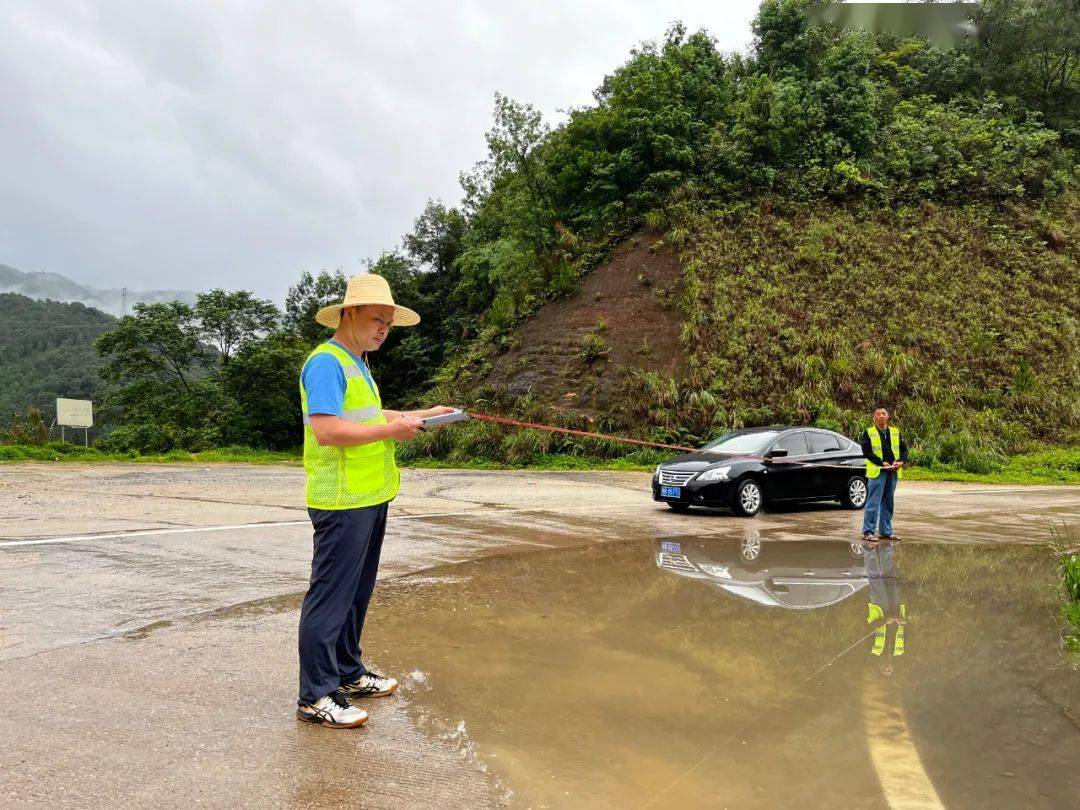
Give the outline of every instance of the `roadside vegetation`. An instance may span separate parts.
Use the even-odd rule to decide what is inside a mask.
[[[1067,524],[1052,530],[1053,540],[1050,547],[1058,558],[1058,571],[1060,578],[1061,616],[1064,625],[1063,639],[1066,649],[1074,653],[1080,654],[1080,540]]]
[[[978,13],[985,36],[945,52],[922,40],[808,25],[808,0],[763,0],[754,24],[755,43],[748,54],[722,54],[709,34],[674,24],[660,40],[638,47],[598,85],[591,105],[575,108],[553,127],[530,105],[497,94],[485,159],[462,175],[463,199],[458,207],[430,200],[398,246],[369,261],[369,269],[388,277],[399,302],[424,314],[419,328],[394,331],[372,363],[385,401],[394,408],[442,402],[484,412],[674,444],[697,445],[731,428],[772,423],[813,424],[856,436],[877,404],[891,405],[920,466],[913,476],[1062,483],[1075,482],[1080,418],[1080,201],[1077,149],[1080,145],[1080,17],[1074,0],[985,0]],[[195,303],[139,305],[96,340],[99,415],[106,429],[96,445],[100,453],[159,458],[243,446],[288,453],[300,436],[297,376],[306,353],[328,333],[312,321],[318,308],[344,294],[343,273],[301,274],[281,310],[245,291],[212,290]],[[653,370],[614,363],[616,333],[605,320],[550,364],[578,363],[596,387],[618,385],[609,407],[590,410],[583,392],[493,384],[494,361],[520,343],[520,328],[553,301],[569,299],[615,249],[644,235],[678,258],[680,285],[654,292],[678,338],[668,372],[636,333],[633,354],[650,356]],[[401,448],[404,464],[507,465],[653,463],[621,446],[474,424],[426,435]],[[25,412],[12,422],[8,441],[19,445],[55,439],[47,423],[41,436]],[[647,287],[651,268],[632,270]]]
[[[1074,551],[1069,553],[1063,553],[1061,561],[1062,587],[1064,594],[1064,603],[1062,607],[1062,615],[1067,627],[1066,645],[1071,651],[1080,652],[1080,553]]]

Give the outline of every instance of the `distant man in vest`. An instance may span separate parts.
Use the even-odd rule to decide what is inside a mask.
[[[421,321],[417,313],[395,304],[387,281],[376,274],[351,277],[343,302],[322,308],[316,315],[317,322],[336,331],[331,339],[317,347],[306,360],[299,381],[304,428],[304,463],[306,474],[306,502],[315,533],[310,584],[302,606],[299,631],[299,690],[298,719],[335,728],[356,728],[368,720],[368,713],[351,705],[348,698],[389,696],[398,688],[397,680],[372,672],[362,663],[360,641],[366,612],[374,588],[389,504],[399,491],[399,473],[395,460],[395,442],[412,438],[421,427],[420,419],[452,411],[445,406],[404,413],[383,409],[379,391],[364,360],[364,353],[380,349],[392,326],[413,326]]]
[[[900,539],[893,534],[894,493],[904,467],[908,466],[908,451],[899,430],[889,425],[890,414],[886,408],[880,407],[873,412],[873,424],[863,435],[861,443],[863,455],[866,461],[866,473],[868,480],[868,494],[865,506],[862,532],[864,541],[873,541],[877,532],[882,539],[893,541]]]

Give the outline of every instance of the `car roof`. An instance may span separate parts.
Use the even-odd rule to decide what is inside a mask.
[[[763,426],[733,430],[727,432],[723,435],[743,435],[766,432],[782,432],[787,430],[796,429],[792,426],[774,425]]]
[[[724,435],[747,435],[756,433],[775,432],[779,433],[797,430],[809,430],[822,431],[830,433],[836,432],[826,428],[813,426],[773,425],[727,431]]]
[[[781,433],[800,430],[805,431],[818,431],[828,433],[843,438],[848,441],[852,441],[842,434],[827,428],[812,426],[771,425],[769,426],[763,426],[733,430],[723,434],[720,436],[746,435],[758,433],[773,432]]]

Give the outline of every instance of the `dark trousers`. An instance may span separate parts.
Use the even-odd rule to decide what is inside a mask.
[[[377,506],[340,510],[308,510],[314,528],[312,569],[309,586],[301,609],[299,632],[299,703],[311,703],[337,690],[340,685],[353,681],[368,671],[361,660],[360,639],[369,602],[374,588],[386,523],[388,502]]]

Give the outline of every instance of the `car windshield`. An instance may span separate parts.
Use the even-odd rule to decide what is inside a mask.
[[[761,451],[778,435],[779,431],[765,431],[752,433],[730,434],[726,435],[707,444],[701,449],[723,453],[755,453]]]

